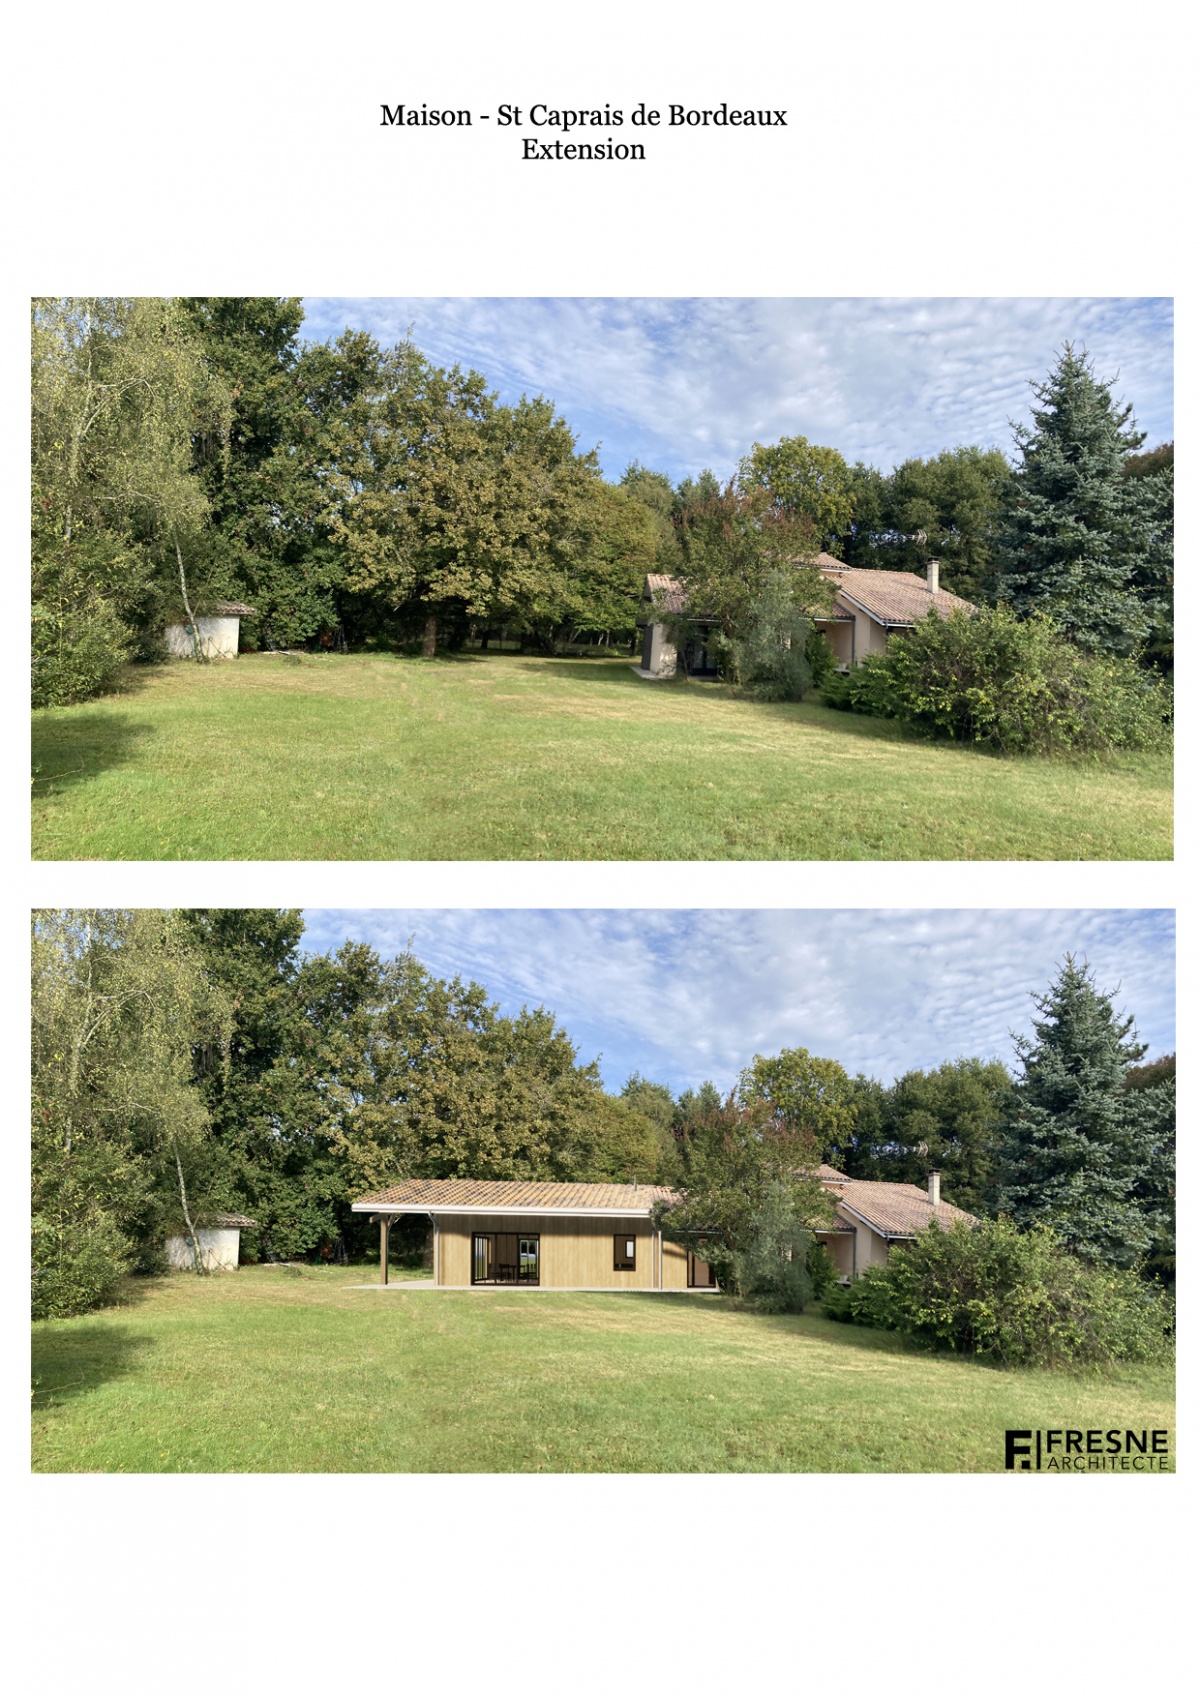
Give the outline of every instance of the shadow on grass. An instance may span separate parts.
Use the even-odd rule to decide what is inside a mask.
[[[32,754],[33,794],[35,798],[56,794],[85,783],[105,771],[124,764],[132,759],[139,743],[149,732],[149,726],[136,723],[116,712],[71,712],[69,716],[35,719],[32,728]]]
[[[32,1346],[32,1408],[37,1413],[75,1401],[109,1381],[125,1377],[134,1369],[139,1355],[152,1340],[121,1325],[93,1325],[52,1327],[35,1331]]]

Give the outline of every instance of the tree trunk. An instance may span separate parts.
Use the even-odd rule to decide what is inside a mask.
[[[426,616],[422,645],[422,657],[433,658],[436,654],[437,632],[438,621],[436,615],[430,615]]]
[[[193,1250],[194,1269],[198,1274],[204,1271],[198,1237],[190,1215],[182,1166],[177,1144],[173,1144],[181,1202],[186,1227]]]
[[[202,658],[199,635],[192,612],[188,595],[183,559],[177,535],[174,535],[174,540],[181,590],[187,621],[192,637],[194,657],[199,662]]]

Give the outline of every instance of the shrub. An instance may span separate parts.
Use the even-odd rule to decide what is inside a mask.
[[[1170,1302],[1161,1289],[1131,1270],[1091,1266],[1064,1250],[1047,1227],[1020,1233],[1009,1219],[969,1225],[959,1222],[947,1231],[933,1225],[911,1243],[894,1249],[885,1266],[869,1269],[845,1294],[825,1304],[832,1317],[900,1332],[927,1346],[989,1358],[1010,1366],[1104,1365],[1123,1361],[1163,1359],[1169,1352],[1173,1317]]]
[[[815,1239],[794,1210],[793,1201],[784,1185],[772,1185],[752,1218],[744,1247],[728,1254],[727,1277],[734,1294],[746,1303],[768,1312],[801,1312],[814,1295],[814,1284],[809,1265]]]
[[[64,1232],[62,1220],[35,1214],[32,1224],[32,1315],[33,1319],[60,1318],[85,1312],[110,1300],[131,1265],[130,1246],[125,1236],[111,1216],[99,1208],[90,1208],[70,1222],[70,1229]]]
[[[982,745],[1007,753],[1051,754],[1165,746],[1172,704],[1168,686],[1128,657],[1085,653],[1061,636],[1047,616],[1018,619],[1006,606],[968,614],[957,612],[945,621],[932,612],[904,636],[893,641],[885,654],[868,656],[850,675],[845,688],[846,704],[856,711],[902,720],[927,733]]]
[[[713,642],[737,684],[763,700],[800,700],[814,680],[810,651],[813,627],[798,606],[791,586],[782,573],[772,573],[752,604],[736,636],[730,639],[715,638]]]

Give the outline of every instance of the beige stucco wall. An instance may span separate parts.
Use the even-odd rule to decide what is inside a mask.
[[[233,1270],[237,1268],[239,1260],[240,1228],[198,1228],[197,1235],[202,1266],[211,1271]],[[194,1269],[194,1259],[190,1240],[181,1235],[167,1237],[165,1247],[169,1265],[173,1268],[190,1270]]]
[[[677,667],[677,649],[667,638],[664,625],[657,623],[650,623],[646,628],[650,639],[648,656],[644,643],[642,654],[643,668],[661,677],[669,677],[674,675]]]
[[[470,1286],[472,1239],[475,1232],[501,1232],[539,1236],[540,1288],[654,1289],[654,1249],[650,1224],[646,1218],[560,1219],[532,1214],[527,1216],[484,1215],[439,1217],[437,1283],[449,1286]],[[633,1236],[636,1243],[636,1267],[631,1271],[613,1268],[614,1235]],[[686,1256],[682,1282],[686,1285]]]
[[[869,1266],[883,1265],[887,1258],[887,1240],[868,1225],[844,1210],[839,1205],[837,1213],[850,1224],[856,1227],[856,1270],[859,1275]]]
[[[840,1277],[851,1278],[855,1273],[855,1265],[854,1236],[847,1234],[824,1234],[817,1232],[817,1239],[824,1246]]]
[[[208,659],[237,657],[239,641],[239,616],[212,616],[196,618],[197,631],[203,656]],[[169,652],[173,657],[194,658],[194,649],[191,633],[185,624],[171,624],[166,627],[165,636]]]
[[[853,646],[853,628],[850,622],[843,621],[818,622],[818,627],[832,651],[838,664],[848,666],[854,663]]]
[[[855,610],[855,648],[856,662],[860,663],[869,654],[880,654],[886,651],[888,637],[886,629],[866,614]]]

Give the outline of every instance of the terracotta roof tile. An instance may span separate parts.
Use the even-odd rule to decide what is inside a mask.
[[[858,1214],[881,1233],[890,1236],[911,1236],[924,1229],[934,1220],[944,1228],[959,1221],[975,1224],[975,1217],[947,1202],[941,1202],[935,1208],[930,1202],[926,1191],[916,1186],[889,1182],[850,1180],[837,1185],[830,1184],[826,1187],[837,1197],[838,1203]]]
[[[826,563],[822,556],[823,575],[836,586],[838,593],[855,602],[883,623],[908,625],[925,616],[932,606],[944,619],[957,610],[975,612],[973,604],[941,588],[931,596],[924,578],[914,573],[846,567],[836,562]]]
[[[646,589],[642,599],[651,598],[658,610],[678,614],[684,611],[686,604],[686,591],[682,582],[674,577],[662,574],[648,574],[646,578]]]
[[[565,1209],[647,1212],[654,1201],[674,1199],[675,1193],[667,1188],[650,1185],[524,1181],[488,1181],[469,1179],[424,1180],[409,1179],[355,1200],[354,1207],[408,1208],[413,1210],[466,1208],[527,1209],[542,1211]]]

